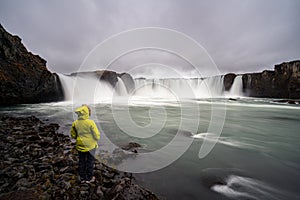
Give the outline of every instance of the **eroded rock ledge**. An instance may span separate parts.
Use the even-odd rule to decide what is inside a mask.
[[[93,76],[98,79],[102,81],[109,83],[114,89],[118,81],[118,78],[122,79],[123,83],[124,82],[127,92],[130,93],[135,89],[135,83],[132,76],[130,74],[123,72],[125,73],[118,73],[114,71],[106,70],[95,70],[97,71],[78,72],[71,73],[71,74],[67,76]]]
[[[265,70],[260,73],[251,73],[241,74],[243,82],[243,92],[247,95],[251,97],[272,98],[295,99],[300,99],[300,60],[294,60],[296,61],[285,62],[274,66],[274,71],[269,70]],[[224,75],[224,87],[226,91],[230,90],[235,78],[238,75],[231,73]]]
[[[59,101],[64,99],[63,90],[58,75],[49,71],[46,67],[46,61],[39,56],[28,52],[18,36],[14,36],[7,32],[0,23],[0,94],[0,105],[8,105],[30,103],[35,103]]]
[[[76,153],[74,141],[73,143],[69,137],[57,132],[59,124],[46,124],[34,116],[23,118],[18,117],[0,116],[0,148],[1,152],[0,157],[0,199],[92,199],[147,199],[154,200],[158,199],[153,193],[143,188],[136,184],[135,179],[130,173],[124,173],[108,167],[96,160],[94,173],[96,178],[96,182],[91,184],[80,184],[78,180],[77,169],[78,157]]]

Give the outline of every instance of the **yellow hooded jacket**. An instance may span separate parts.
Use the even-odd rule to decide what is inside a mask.
[[[83,106],[77,109],[76,109],[75,113],[78,115],[78,119],[72,123],[71,132],[70,130],[71,136],[72,138],[76,139],[76,148],[78,151],[85,152],[90,151],[90,150],[98,147],[97,141],[100,139],[100,133],[94,121],[89,119],[89,111],[87,107],[88,106]]]

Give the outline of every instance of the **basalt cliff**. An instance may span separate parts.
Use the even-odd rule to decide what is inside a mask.
[[[250,73],[242,74],[243,86],[243,91],[246,95],[251,97],[268,98],[279,98],[296,99],[300,99],[300,60],[296,60],[294,61],[282,63],[274,66],[274,71],[266,70],[260,73]],[[224,75],[224,86],[225,90],[230,90],[234,80],[237,75],[232,73]]]
[[[0,23],[0,94],[0,105],[26,104],[35,103],[59,101],[63,100],[64,98],[62,87],[58,75],[49,71],[46,66],[46,61],[39,56],[28,52],[18,36],[14,36],[7,32]]]
[[[22,43],[20,37],[11,35],[0,25],[0,79],[1,83],[0,88],[0,106],[19,104],[27,104],[49,102],[60,101],[64,101],[64,90],[60,78],[56,73],[52,73],[47,69],[45,60],[39,56],[28,51]],[[225,91],[229,91],[234,83],[236,76],[242,76],[243,91],[246,96],[264,98],[300,99],[300,59],[294,61],[281,63],[275,66],[274,71],[266,70],[260,73],[253,73],[237,74],[231,73],[224,75],[223,82]],[[91,72],[77,72],[68,76],[79,76],[87,73],[95,75],[100,80],[108,82],[113,88],[121,78],[129,94],[135,89],[135,82],[130,74],[126,73],[117,73],[113,71],[101,70]]]

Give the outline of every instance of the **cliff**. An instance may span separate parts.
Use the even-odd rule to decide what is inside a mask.
[[[57,74],[49,72],[46,67],[46,61],[39,56],[27,51],[26,47],[21,43],[21,39],[17,36],[14,36],[7,32],[0,23],[0,83],[1,81],[0,90],[0,105],[6,105],[49,102],[63,100],[63,90]]]
[[[84,72],[79,72],[71,73],[70,76],[79,76],[84,75],[97,77],[100,80],[105,81],[110,84],[113,88],[115,87],[117,82],[118,82],[118,77],[121,78],[125,85],[128,93],[131,93],[135,88],[135,83],[131,75],[127,73],[118,73],[113,71],[107,70],[96,70],[98,71]]]
[[[28,52],[18,36],[14,36],[7,32],[0,24],[0,79],[1,83],[0,88],[0,105],[26,104],[59,101],[65,100],[62,86],[60,81],[58,75],[49,71],[46,66],[46,61],[39,56]],[[260,73],[250,73],[242,74],[243,86],[243,90],[245,94],[251,97],[274,98],[300,99],[300,60],[296,60],[275,65],[274,71],[266,70]],[[127,73],[117,73],[113,71],[105,70],[100,70],[92,72],[77,72],[70,75],[73,76],[84,74],[90,74],[95,76],[101,80],[106,81],[114,87],[120,78],[124,83],[129,94],[135,89],[135,83],[131,75]],[[234,80],[237,75],[233,73],[224,75],[224,85],[225,91],[229,91],[233,84]]]
[[[247,95],[251,97],[272,98],[281,98],[296,99],[300,99],[300,60],[295,60],[297,61],[285,62],[274,66],[274,71],[266,70],[260,73],[250,73],[242,74],[243,84],[243,90]],[[236,75],[231,73],[224,76],[224,86],[226,91],[230,90],[233,82]]]

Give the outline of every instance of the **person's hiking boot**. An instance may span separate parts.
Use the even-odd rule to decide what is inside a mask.
[[[87,183],[91,183],[95,182],[95,176],[94,175],[91,179],[91,180],[85,182]]]

